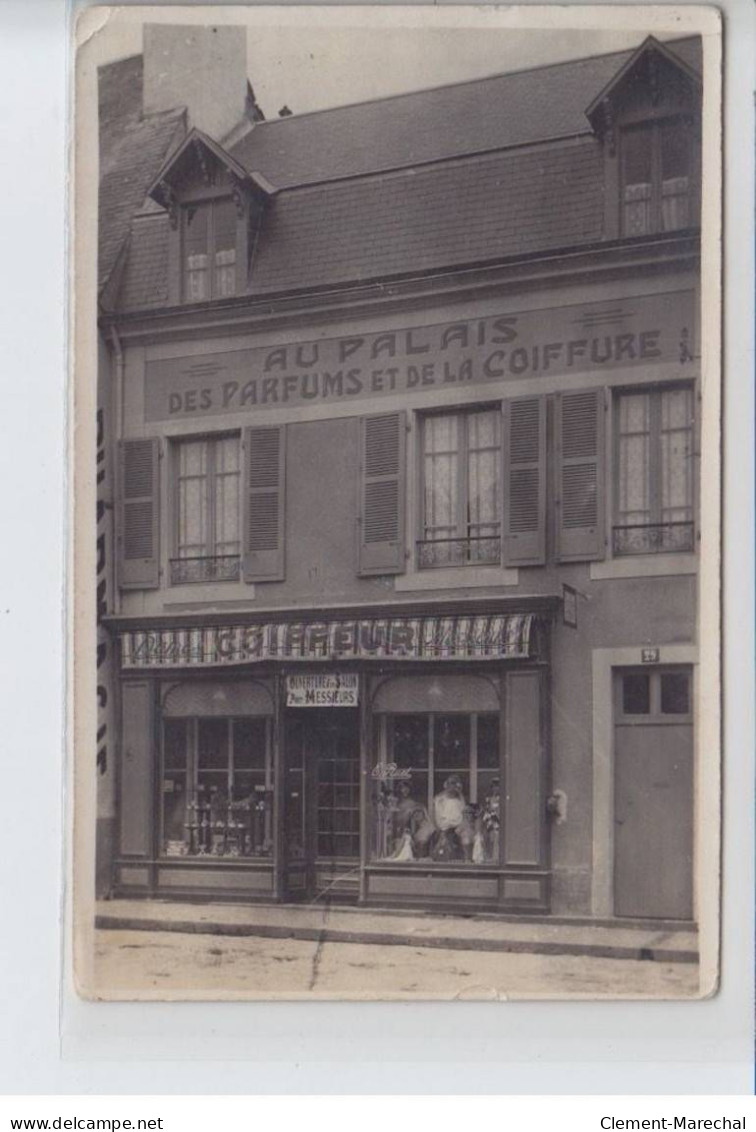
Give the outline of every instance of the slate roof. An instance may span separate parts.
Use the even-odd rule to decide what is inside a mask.
[[[404,167],[591,132],[585,109],[635,52],[625,51],[470,81],[353,105],[258,123],[230,152],[247,170],[261,172],[273,185],[283,188]],[[695,37],[665,45],[696,71],[700,71],[701,38]]]
[[[267,205],[247,291],[252,295],[320,288],[466,265],[596,242],[603,238],[603,158],[584,111],[634,52],[621,52],[328,111],[258,123],[230,153],[241,164],[264,177],[280,190]],[[134,220],[119,304],[124,310],[157,307],[167,303],[167,218],[159,214]],[[695,69],[700,50],[700,39],[675,42],[674,51]]]
[[[99,135],[100,149],[98,274],[101,288],[108,282],[129,229],[132,217],[143,206],[147,190],[164,160],[185,134],[186,116],[183,108],[142,117],[142,56],[136,56],[101,67],[99,73]]]

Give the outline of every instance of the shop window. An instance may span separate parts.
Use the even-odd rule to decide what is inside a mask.
[[[418,542],[418,566],[422,568],[499,563],[501,559],[502,469],[501,442],[501,413],[498,408],[472,411],[428,415],[421,420],[421,475],[422,479],[421,536]]]
[[[183,298],[189,303],[232,296],[236,293],[236,251],[237,209],[231,198],[186,204],[182,211]]]
[[[498,714],[417,714],[381,716],[377,718],[379,759],[373,803],[373,858],[380,861],[439,863],[498,863],[500,858],[499,721]]]
[[[613,551],[615,555],[685,552],[694,550],[693,474],[694,410],[694,391],[690,385],[674,388],[630,391],[617,394],[615,406],[615,516],[613,534]]]
[[[237,858],[268,857],[272,851],[272,812],[273,778],[267,720],[253,717],[231,719],[216,718],[167,718],[163,724],[162,819],[161,836],[162,854],[170,856]]]
[[[177,583],[239,580],[240,575],[240,447],[237,435],[210,439],[196,439],[178,442],[175,449],[176,555],[171,561],[171,583]]]
[[[692,213],[692,140],[689,126],[680,118],[628,128],[622,134],[622,153],[623,231],[626,236],[639,236],[688,228],[695,222]]]

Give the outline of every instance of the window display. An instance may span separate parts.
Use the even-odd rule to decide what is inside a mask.
[[[163,725],[162,832],[162,851],[166,856],[269,857],[272,851],[272,814],[273,778],[267,720],[253,717],[231,719],[217,718],[167,718]]]
[[[375,730],[379,759],[373,771],[375,782],[373,813],[374,827],[373,856],[376,860],[397,862],[420,861],[426,862],[499,863],[500,836],[499,720],[497,714],[422,714],[380,716]]]

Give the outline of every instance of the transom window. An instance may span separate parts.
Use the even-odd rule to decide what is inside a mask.
[[[691,385],[673,388],[631,391],[618,394],[615,405],[615,425],[616,445],[614,553],[620,555],[694,550],[693,490],[694,392]]]
[[[692,166],[690,130],[681,118],[628,128],[622,135],[623,229],[625,236],[637,236],[686,228],[693,224],[691,181]]]
[[[501,457],[501,413],[499,409],[476,410],[428,415],[421,420],[422,447],[421,454],[422,500],[421,536],[418,548],[419,567],[431,567],[500,562],[501,555],[502,464]]]
[[[189,204],[183,208],[183,259],[184,299],[190,302],[233,296],[236,291],[236,240],[237,218],[236,208],[232,200],[223,199]]]
[[[227,580],[237,580],[240,576],[240,445],[238,435],[177,442],[175,457],[176,481],[175,488],[176,510],[176,556],[171,562],[171,579],[173,583]]]
[[[632,670],[621,673],[619,681],[618,710],[619,717],[625,722],[645,723],[650,721],[667,722],[677,722],[690,719],[692,714],[692,697],[691,674],[689,669],[663,669],[659,670]]]

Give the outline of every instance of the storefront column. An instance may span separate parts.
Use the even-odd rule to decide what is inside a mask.
[[[370,792],[370,763],[372,720],[370,696],[370,682],[365,672],[359,674],[359,723],[360,745],[360,779],[359,802],[360,826],[360,857],[359,902],[364,902],[367,896],[367,879],[366,866],[369,860],[370,846],[369,796]]]
[[[274,695],[274,713],[272,723],[273,783],[273,899],[279,901],[284,898],[286,861],[285,856],[286,839],[284,825],[285,759],[285,675],[280,674],[273,677]]]

